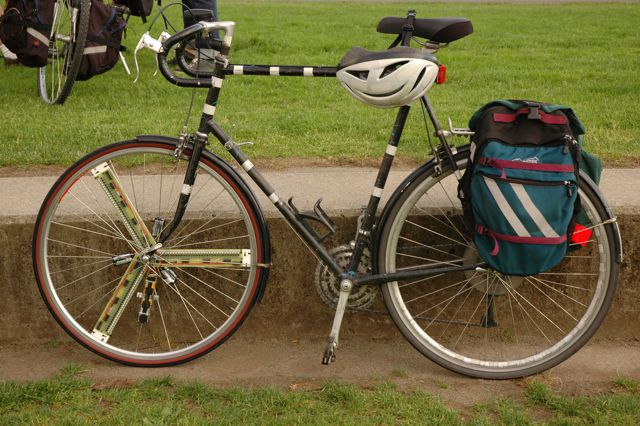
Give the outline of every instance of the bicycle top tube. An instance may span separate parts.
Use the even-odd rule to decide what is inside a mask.
[[[330,66],[265,65],[229,64],[228,59],[236,23],[231,21],[207,22],[203,21],[189,27],[164,40],[156,40],[146,34],[141,40],[141,45],[155,51],[158,56],[158,66],[163,76],[171,83],[181,87],[212,88],[216,85],[215,79],[225,75],[297,76],[306,77],[335,77],[338,67]],[[426,42],[415,41],[433,53],[451,42],[471,34],[473,30],[471,22],[464,18],[416,18],[415,11],[411,10],[406,17],[385,17],[378,23],[377,32],[389,34],[397,34],[397,38],[390,44],[389,49],[399,45],[407,46],[414,37],[426,38]],[[191,78],[178,77],[167,65],[167,54],[175,45],[200,35],[204,35],[219,31],[224,32],[224,38],[220,40],[213,40],[213,49],[219,52],[214,61],[220,75],[216,76],[216,69],[212,72],[200,71],[196,73],[184,70]],[[148,42],[144,42],[146,36]]]

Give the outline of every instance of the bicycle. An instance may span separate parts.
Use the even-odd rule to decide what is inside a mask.
[[[47,65],[38,69],[38,93],[44,102],[51,104],[62,104],[70,94],[80,67],[88,30],[90,8],[91,4],[90,0],[55,0],[49,40],[44,39],[40,41],[49,45],[49,61]]]
[[[269,199],[319,261],[317,277],[329,292],[324,295],[337,309],[321,361],[326,365],[334,361],[344,309],[369,306],[379,286],[389,313],[405,338],[421,353],[443,367],[468,376],[496,379],[520,377],[543,371],[562,362],[584,345],[599,327],[613,299],[622,255],[617,221],[596,185],[583,174],[578,191],[593,234],[584,248],[570,252],[562,264],[545,273],[530,277],[504,276],[487,268],[477,255],[465,226],[455,188],[469,157],[469,145],[456,148],[447,138],[472,134],[468,129],[441,127],[424,89],[417,97],[426,123],[432,122],[439,145],[432,149],[433,157],[409,175],[395,191],[376,221],[376,213],[410,108],[408,104],[400,106],[367,207],[360,216],[355,239],[336,251],[323,246],[322,241],[336,229],[318,200],[312,211],[299,211],[291,200],[284,202],[232,138],[213,120],[225,75],[250,75],[336,77],[338,71],[368,55],[396,59],[400,53],[434,63],[432,52],[472,32],[471,22],[463,18],[419,19],[412,10],[406,17],[383,18],[377,30],[398,36],[388,51],[370,52],[357,48],[347,52],[339,67],[314,67],[228,64],[235,26],[234,22],[200,22],[176,34],[155,39],[145,33],[140,44],[156,53],[161,75],[179,87],[209,88],[197,132],[183,132],[180,138],[146,135],[100,148],[76,162],[57,180],[45,199],[37,219],[33,242],[34,269],[41,295],[56,320],[76,341],[99,355],[127,365],[155,367],[188,362],[218,347],[238,329],[255,303],[262,299],[271,263],[268,227],[256,198],[237,171],[205,147],[211,133]],[[167,65],[167,52],[194,37],[214,31],[225,33],[217,42],[214,72],[194,78],[177,76]],[[420,42],[428,51],[408,47],[412,39]],[[428,63],[425,73],[437,72]]]
[[[38,40],[48,45],[48,63],[38,69],[38,93],[44,102],[51,104],[63,104],[70,95],[81,68],[83,55],[98,53],[101,51],[85,46],[87,41],[98,41],[89,34],[89,28],[92,4],[90,0],[54,0],[53,10],[48,38],[43,34],[39,33]],[[130,15],[131,11],[127,6],[113,3],[113,8],[118,16]],[[124,57],[120,52],[120,58],[127,73],[130,73]]]

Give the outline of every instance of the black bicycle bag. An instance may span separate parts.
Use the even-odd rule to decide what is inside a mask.
[[[154,0],[114,0],[114,4],[124,6],[128,8],[130,15],[135,16],[141,17],[142,21],[146,23],[146,17],[150,15],[153,7]]]
[[[100,0],[92,0],[89,22],[88,32],[82,60],[76,79],[82,81],[87,80],[95,76],[108,71],[114,67],[118,61],[120,52],[126,50],[121,44],[123,33],[127,25],[125,21],[117,14],[115,8],[106,5]]]
[[[472,139],[470,161],[458,188],[458,195],[462,202],[465,219],[472,233],[478,255],[493,269],[508,275],[533,275],[548,270],[561,262],[570,246],[578,247],[587,241],[588,227],[576,222],[581,210],[578,194],[581,139],[584,128],[570,108],[538,102],[510,100],[492,102],[479,110],[470,120],[470,127],[475,133]]]
[[[16,54],[19,62],[28,67],[42,67],[46,65],[48,60],[48,47],[53,11],[54,0],[8,0],[4,15],[0,17],[0,38],[7,48]]]

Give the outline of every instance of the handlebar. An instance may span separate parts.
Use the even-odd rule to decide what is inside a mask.
[[[148,48],[157,54],[158,66],[161,73],[169,82],[181,87],[192,87],[209,88],[214,86],[213,78],[184,78],[176,76],[168,65],[167,60],[168,52],[176,45],[186,40],[194,38],[198,34],[205,35],[217,31],[224,31],[224,36],[223,40],[212,40],[212,48],[220,53],[216,58],[216,62],[220,61],[223,68],[228,62],[228,56],[230,49],[235,26],[235,22],[229,21],[207,22],[201,21],[167,38],[164,32],[159,39],[155,39],[146,32],[141,38],[136,48],[136,52],[142,48]]]

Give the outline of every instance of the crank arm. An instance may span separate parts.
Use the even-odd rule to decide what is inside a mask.
[[[118,212],[128,232],[138,247],[145,248],[156,245],[155,239],[147,228],[135,207],[126,194],[117,175],[109,163],[105,162],[92,169],[92,173],[95,178],[103,189],[106,195],[112,203]]]

